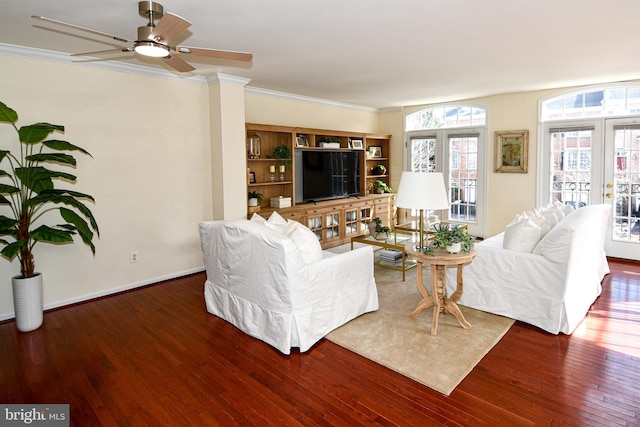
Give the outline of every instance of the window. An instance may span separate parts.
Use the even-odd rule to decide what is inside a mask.
[[[592,117],[616,116],[625,115],[640,114],[640,88],[636,87],[611,87],[562,95],[546,100],[542,103],[541,118],[543,121]]]
[[[486,126],[486,109],[478,107],[462,106],[439,106],[418,111],[406,116],[405,123],[405,130],[410,131],[430,129],[436,129],[457,127],[470,126]]]
[[[551,129],[550,135],[551,143],[550,161],[551,172],[550,200],[557,200],[575,207],[580,207],[590,204],[591,176],[591,154],[593,129]]]

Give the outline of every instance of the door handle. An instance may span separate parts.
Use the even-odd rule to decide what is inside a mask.
[[[606,186],[606,188],[611,188],[614,186],[610,183],[607,183]]]
[[[606,193],[605,196],[606,198],[610,199],[614,196],[610,193]]]

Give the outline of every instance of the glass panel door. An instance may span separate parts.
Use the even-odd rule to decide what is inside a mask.
[[[605,243],[607,255],[615,257],[640,260],[640,124],[638,120],[622,119],[610,119],[606,121],[604,197],[605,201],[612,204],[612,221],[609,235]]]
[[[465,129],[465,131],[457,130],[441,130],[425,132],[421,134],[417,132],[409,136],[407,150],[407,163],[411,171],[426,172],[443,172],[449,193],[450,209],[432,213],[439,215],[439,220],[466,224],[471,233],[478,236],[484,236],[483,204],[484,190],[484,159],[485,153],[483,132],[475,129]],[[418,212],[411,212],[412,220],[417,218]]]
[[[449,220],[470,223],[477,223],[477,214],[476,210],[477,202],[478,160],[478,135],[469,135],[463,136],[449,135],[449,177],[450,201]]]
[[[550,188],[550,201],[556,200],[577,208],[591,204],[592,160],[592,153],[593,129],[560,129],[551,131],[550,138],[551,147],[550,160],[551,171]]]
[[[415,172],[434,172],[437,170],[436,161],[436,143],[437,141],[435,137],[412,137],[410,140],[410,171]]]

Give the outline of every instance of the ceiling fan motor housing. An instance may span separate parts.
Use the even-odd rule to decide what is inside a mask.
[[[148,38],[151,33],[155,28],[155,26],[147,25],[145,26],[138,27],[138,28],[137,32],[138,34],[137,41],[152,40]]]
[[[151,22],[155,19],[160,19],[163,15],[163,7],[161,4],[151,1],[141,1],[138,3],[139,7],[139,14],[145,18],[149,18]]]

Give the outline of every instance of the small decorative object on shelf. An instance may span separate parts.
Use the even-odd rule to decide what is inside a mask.
[[[249,207],[253,207],[257,206],[262,203],[263,197],[261,193],[255,191],[252,191],[248,192],[248,205]]]
[[[380,176],[381,175],[386,175],[387,170],[386,166],[382,164],[379,164],[372,168],[372,175]]]
[[[432,253],[434,248],[443,247],[450,253],[469,253],[475,242],[475,237],[468,233],[467,229],[460,227],[442,224],[440,225],[434,225],[435,232],[434,235],[434,239],[430,247],[425,250],[425,253]]]
[[[386,240],[389,236],[390,228],[382,225],[382,220],[378,217],[374,217],[368,226],[370,231],[370,235],[377,240]]]
[[[252,133],[248,135],[247,144],[247,154],[249,159],[259,159],[261,154],[261,139],[256,133]]]
[[[370,154],[370,158],[381,158],[382,156],[382,147],[380,146],[370,146],[368,150],[368,151]]]
[[[363,140],[361,139],[352,139],[350,140],[351,146],[350,148],[354,149],[358,149],[362,150],[363,148]]]
[[[376,180],[373,184],[373,187],[376,192],[376,193],[380,194],[387,193],[392,193],[393,189],[390,187],[384,182],[380,180]]]
[[[284,181],[285,177],[285,165],[283,164],[279,166],[280,177],[280,181]]]
[[[331,137],[320,137],[318,141],[319,146],[323,148],[340,148],[340,140],[339,138]]]
[[[291,207],[291,197],[286,197],[280,196],[278,197],[274,197],[270,198],[270,207],[275,208],[287,208]]]
[[[276,164],[283,164],[287,161],[291,160],[291,153],[290,148],[285,145],[280,145],[275,148],[272,155],[272,158],[276,159]]]
[[[269,167],[270,177],[270,181],[273,182],[275,181],[275,165],[270,165]]]

